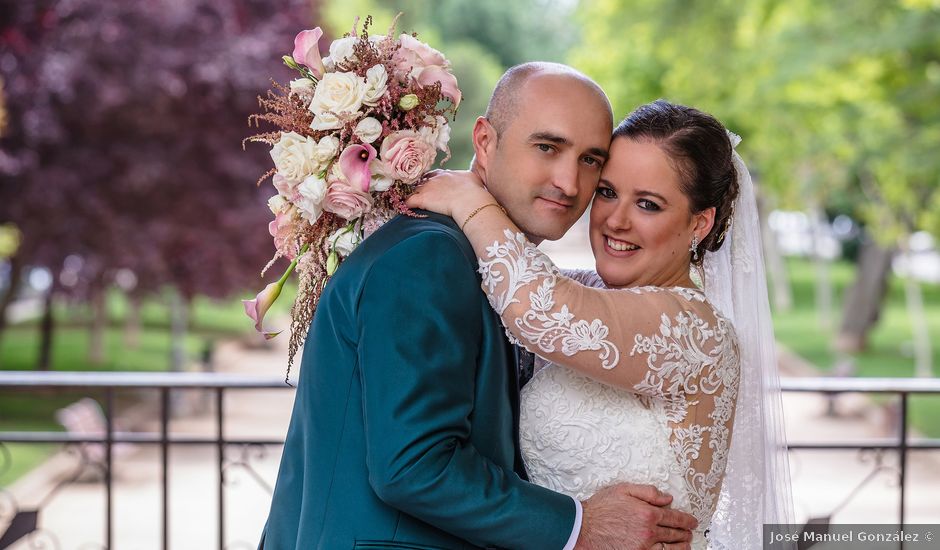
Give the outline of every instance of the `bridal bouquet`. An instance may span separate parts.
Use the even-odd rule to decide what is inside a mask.
[[[291,312],[290,364],[305,335],[324,286],[344,258],[366,237],[399,212],[414,215],[403,203],[422,175],[432,167],[439,150],[449,159],[448,145],[450,130],[445,114],[455,113],[462,96],[444,55],[407,33],[394,37],[395,23],[385,36],[367,34],[371,19],[367,17],[361,33],[353,32],[330,43],[328,56],[321,58],[319,42],[323,34],[320,27],[297,34],[292,55],[283,57],[285,64],[300,74],[285,87],[276,83],[265,98],[258,98],[264,112],[251,116],[250,122],[266,121],[279,129],[246,139],[270,145],[274,168],[259,179],[259,184],[270,176],[276,193],[268,202],[275,219],[268,225],[277,251],[261,275],[281,256],[293,260],[280,280],[267,286],[255,299],[243,301],[247,315],[255,322],[255,328],[269,339],[279,334],[262,329],[263,317],[280,292],[291,271],[299,272],[299,293]]]

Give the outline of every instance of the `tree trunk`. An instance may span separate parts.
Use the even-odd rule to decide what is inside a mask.
[[[187,329],[188,308],[184,298],[178,290],[174,289],[171,294],[170,301],[171,329],[171,370],[175,372],[181,372],[185,370],[186,362],[186,350],[185,345]]]
[[[833,328],[833,292],[830,271],[830,262],[828,258],[824,257],[820,250],[822,243],[825,220],[824,213],[815,205],[810,208],[813,245],[812,255],[816,273],[815,297],[817,316],[820,328],[828,332]]]
[[[783,258],[777,245],[776,237],[769,227],[767,207],[764,200],[758,195],[757,201],[760,223],[763,248],[770,286],[771,297],[775,311],[784,312],[791,310],[793,305],[792,292],[789,278]]]
[[[10,258],[10,275],[9,284],[0,297],[0,337],[1,339],[7,325],[7,312],[15,297],[21,282],[24,269],[23,263],[19,254]]]
[[[843,308],[841,327],[835,345],[837,350],[847,353],[856,353],[867,349],[869,331],[875,326],[879,318],[887,290],[888,277],[890,273],[893,251],[879,246],[869,239],[862,241],[854,282],[847,290]]]
[[[927,320],[924,310],[923,298],[920,286],[910,271],[910,263],[905,279],[905,295],[907,308],[911,324],[913,340],[913,346],[915,362],[915,376],[926,378],[933,376],[932,367],[932,350],[929,332],[927,326]],[[902,239],[902,251],[905,255],[909,252],[906,245],[908,239]]]
[[[92,320],[90,334],[89,356],[88,357],[90,363],[94,365],[102,365],[105,361],[105,340],[108,321],[106,302],[106,291],[103,289],[93,292],[91,303],[92,307]]]
[[[124,336],[124,343],[126,348],[130,349],[134,349],[138,348],[140,344],[141,322],[142,296],[135,294],[128,294],[127,299],[128,309],[125,321]]]
[[[39,355],[36,369],[46,371],[51,370],[52,362],[52,351],[54,332],[54,314],[53,310],[55,289],[55,284],[51,284],[44,299],[43,313],[40,325],[40,342]]]

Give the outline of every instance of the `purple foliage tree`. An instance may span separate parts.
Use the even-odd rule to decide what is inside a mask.
[[[146,295],[170,284],[186,302],[198,294],[221,298],[243,288],[257,286],[258,269],[272,253],[271,241],[265,230],[270,214],[264,206],[267,190],[252,185],[268,165],[263,147],[241,151],[240,141],[253,132],[246,125],[247,117],[258,109],[256,97],[269,87],[269,78],[284,80],[288,73],[280,65],[280,56],[291,49],[294,34],[317,18],[311,0],[153,0],[149,2],[102,2],[94,0],[18,0],[0,7],[0,76],[4,81],[8,124],[0,141],[0,223],[13,222],[22,233],[21,247],[10,261],[10,285],[0,302],[0,325],[24,267],[43,266],[56,276],[51,292],[66,292],[77,298],[102,305],[101,296],[119,271],[134,273],[136,295]]]

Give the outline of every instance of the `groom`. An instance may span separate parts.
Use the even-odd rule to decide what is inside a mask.
[[[476,255],[452,219],[430,213],[426,218],[396,217],[362,243],[344,262],[324,291],[307,338],[293,411],[271,508],[259,548],[268,550],[307,549],[462,549],[477,548],[548,549],[653,548],[686,549],[694,519],[665,507],[671,499],[648,486],[622,484],[603,490],[583,503],[527,482],[517,445],[519,383],[516,354],[480,288]],[[612,132],[611,110],[605,95],[593,81],[564,65],[532,63],[511,68],[499,81],[485,116],[478,119],[473,135],[476,170],[511,217],[535,241],[560,238],[583,213],[597,184]]]

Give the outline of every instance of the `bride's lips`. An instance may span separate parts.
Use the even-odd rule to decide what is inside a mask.
[[[624,258],[632,256],[639,252],[642,248],[637,245],[628,241],[619,240],[602,234],[605,252],[611,256]]]

